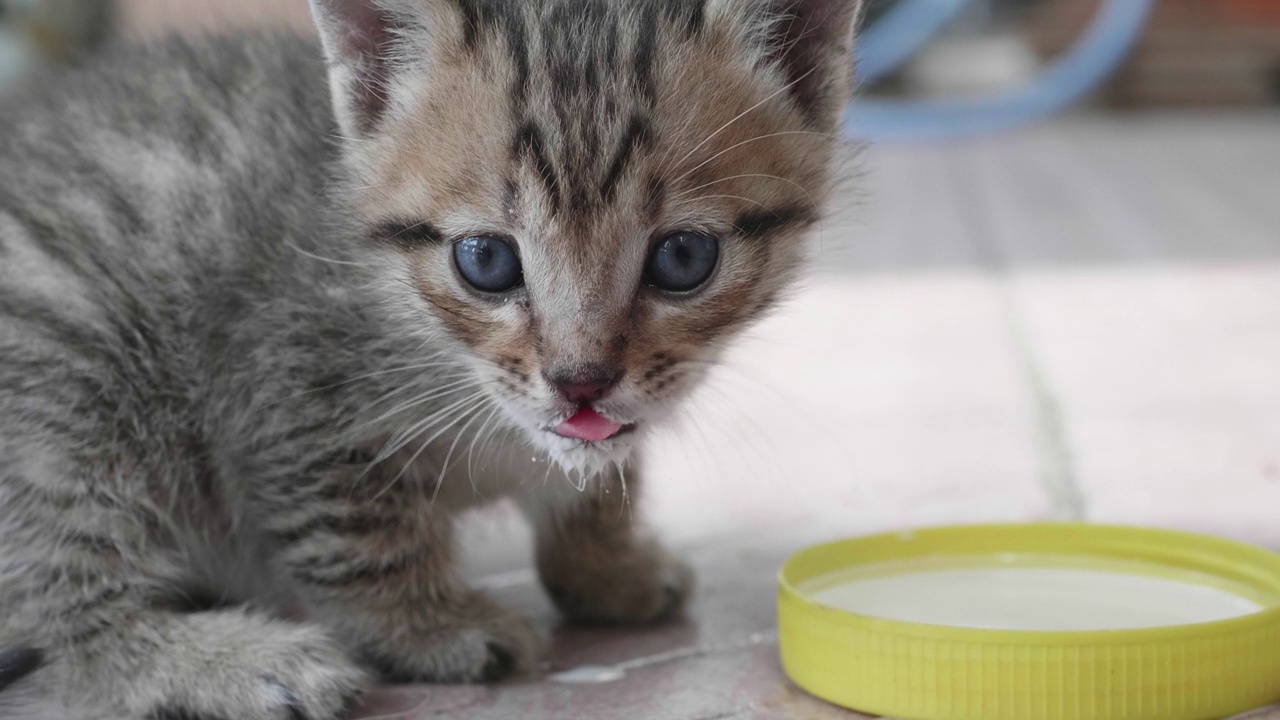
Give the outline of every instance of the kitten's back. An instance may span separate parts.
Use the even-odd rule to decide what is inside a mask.
[[[321,58],[313,42],[284,35],[195,40],[176,38],[148,46],[119,48],[85,60],[83,66],[6,100],[0,114],[0,166],[14,169],[0,175],[0,242],[8,249],[23,241],[69,265],[92,263],[95,270],[130,263],[166,263],[181,275],[183,260],[231,258],[236,242],[279,229],[282,217],[320,195],[334,140]]]

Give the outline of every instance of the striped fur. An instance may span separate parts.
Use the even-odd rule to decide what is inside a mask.
[[[514,494],[537,528],[536,562],[553,599],[572,620],[649,623],[675,614],[691,591],[690,573],[620,512],[622,482],[633,498],[640,472],[630,459],[635,444],[686,395],[723,343],[785,293],[803,257],[803,236],[825,203],[836,114],[844,101],[852,0],[312,0],[324,48],[294,37],[241,37],[116,50],[0,110],[0,399],[0,645],[11,658],[36,658],[0,699],[6,718],[340,718],[373,673],[394,680],[482,681],[533,668],[540,642],[528,622],[465,586],[453,562],[452,515],[481,499]],[[567,440],[545,430],[574,410],[543,379],[558,367],[615,367],[622,379],[598,411],[636,424],[638,431],[593,445]],[[718,234],[724,247],[720,268],[699,295],[674,298],[641,286],[640,269],[653,239],[680,228]],[[465,290],[448,257],[453,239],[485,231],[514,240],[524,265],[525,288],[497,300]]]

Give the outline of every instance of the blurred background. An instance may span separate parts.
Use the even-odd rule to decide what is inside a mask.
[[[558,629],[549,671],[589,664],[623,668],[626,678],[600,688],[548,684],[381,697],[386,708],[465,709],[471,718],[646,717],[653,696],[666,697],[672,718],[850,717],[804,697],[780,679],[772,645],[773,572],[787,553],[816,540],[939,523],[1040,520],[1080,520],[1162,526],[1215,533],[1280,549],[1280,0],[870,0],[857,60],[862,83],[846,120],[840,189],[816,238],[814,272],[793,302],[748,335],[685,413],[649,447],[649,501],[640,512],[699,568],[701,589],[687,622],[673,628],[612,634]],[[0,0],[0,83],[16,83],[34,66],[67,62],[103,41],[267,26],[311,31],[304,0]],[[470,519],[462,548],[475,581],[555,626],[528,566],[528,532],[509,509],[500,507]]]
[[[1158,0],[1126,60],[1090,95],[1090,107],[1114,111],[1148,108],[1240,108],[1273,106],[1280,102],[1280,4],[1274,0]],[[1064,53],[1078,38],[1098,9],[1100,0],[924,0],[922,15],[950,17],[950,22],[920,52],[864,90],[873,95],[960,93],[1002,86],[1027,78],[1036,66]],[[21,68],[35,62],[64,60],[76,51],[116,36],[139,38],[175,31],[187,32],[274,25],[310,31],[305,0],[0,0],[0,77],[13,77]],[[901,0],[867,0],[865,26],[871,26],[909,3]]]
[[[1273,0],[1158,0],[1126,61],[1093,93],[1091,106],[1103,109],[1250,107],[1274,106],[1280,99],[1280,4]],[[1039,63],[1060,55],[1074,43],[1098,9],[1099,0],[928,0],[920,4],[940,15],[954,15],[951,22],[923,51],[865,91],[874,94],[954,92],[982,89],[1023,78]],[[0,43],[0,72],[10,76],[27,62],[64,59],[71,52],[114,36],[145,37],[172,31],[223,30],[236,27],[285,26],[310,31],[305,0],[0,0],[0,22],[5,30]],[[904,4],[903,0],[868,0],[865,25],[870,26]]]

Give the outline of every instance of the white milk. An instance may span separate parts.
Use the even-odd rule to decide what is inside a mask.
[[[893,574],[816,582],[822,587],[809,593],[811,597],[822,604],[868,616],[912,622],[985,629],[1061,631],[1112,630],[1186,624],[1220,620],[1256,613],[1262,605],[1223,589],[1190,581],[1114,571],[1063,567],[946,567],[904,571],[901,566]]]

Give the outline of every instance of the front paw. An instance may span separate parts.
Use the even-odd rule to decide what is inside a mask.
[[[255,639],[249,639],[219,657],[209,648],[193,647],[193,654],[207,651],[208,655],[191,665],[199,670],[187,676],[171,676],[170,696],[157,704],[155,714],[160,717],[217,717],[298,719],[335,719],[345,717],[358,700],[366,680],[364,673],[334,644],[315,627],[279,625]]]
[[[51,702],[65,705],[66,712],[49,717],[105,717],[162,719],[193,718],[224,718],[240,720],[342,720],[358,701],[368,677],[320,627],[282,622],[248,612],[231,610],[177,616],[161,613],[139,613],[131,623],[122,623],[93,638],[93,645],[76,652],[55,653],[35,677],[45,677],[46,687],[60,689]]]
[[[529,620],[500,606],[481,593],[473,592],[464,598],[430,609],[426,626],[406,618],[404,634],[388,642],[378,643],[368,648],[367,655],[386,681],[399,683],[426,682],[459,683],[496,681],[532,671],[541,652],[542,640]]]
[[[638,625],[664,621],[679,615],[693,591],[693,573],[686,563],[673,556],[655,541],[638,540],[622,550],[578,554],[569,546],[560,546],[557,552],[538,559],[543,584],[553,601],[569,621],[590,625]]]

